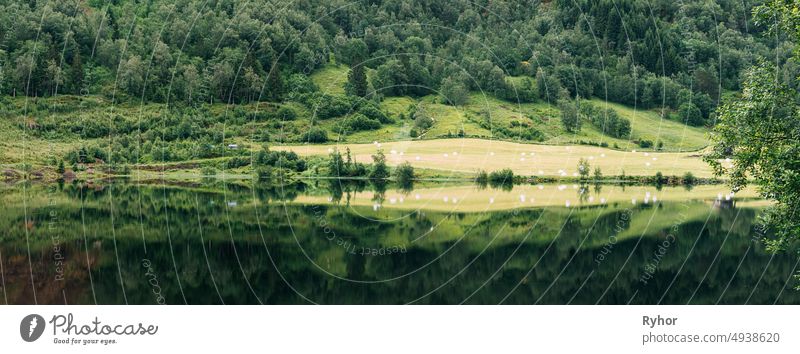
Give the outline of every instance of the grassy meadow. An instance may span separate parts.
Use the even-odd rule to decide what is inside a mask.
[[[579,159],[586,158],[593,169],[597,166],[605,176],[627,175],[651,176],[660,171],[665,175],[681,175],[689,170],[697,177],[705,178],[712,177],[712,171],[696,152],[669,152],[623,151],[591,146],[570,146],[526,144],[501,141],[466,138],[425,140],[355,144],[272,146],[273,150],[291,150],[302,156],[326,155],[334,149],[344,152],[346,148],[350,148],[355,161],[367,163],[371,161],[371,155],[380,149],[384,151],[389,165],[398,165],[406,161],[417,167],[436,170],[456,171],[463,173],[473,173],[479,170],[493,171],[511,167],[515,174],[557,177],[573,176],[576,172]]]

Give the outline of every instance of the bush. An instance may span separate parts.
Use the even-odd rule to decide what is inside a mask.
[[[346,120],[339,126],[337,127],[340,133],[356,132],[358,131],[379,129],[381,127],[381,123],[379,121],[371,119],[362,114],[358,113],[352,116]]]
[[[580,112],[581,116],[585,117],[591,121],[593,125],[603,132],[603,133],[616,138],[626,138],[630,133],[631,129],[631,125],[629,120],[623,117],[619,116],[615,110],[609,108],[605,109],[601,109],[589,103],[583,102],[580,107]]]
[[[434,121],[423,109],[419,108],[414,110],[412,114],[414,121],[414,128],[419,132],[425,131],[434,125]]]
[[[679,107],[679,115],[681,120],[686,124],[693,126],[699,126],[705,124],[702,114],[700,110],[695,104],[686,102]]]
[[[251,162],[249,158],[243,157],[234,157],[230,159],[225,163],[225,167],[229,169],[232,169],[245,166],[250,165]]]
[[[314,94],[311,99],[307,101],[311,109],[315,111],[316,115],[319,119],[327,119],[341,116],[351,112],[353,106],[351,100],[347,97],[324,94]]]
[[[475,182],[482,185],[486,185],[487,184],[489,180],[488,173],[484,170],[479,170],[475,178]]]
[[[512,170],[508,168],[500,170],[491,172],[489,175],[489,182],[493,184],[513,184],[514,175]]]
[[[201,168],[201,174],[204,176],[212,176],[216,175],[216,171],[217,172],[215,168],[208,166]]]
[[[578,172],[580,176],[581,180],[583,180],[587,179],[590,173],[590,165],[587,159],[583,158],[582,157],[579,161],[578,166]]]
[[[686,185],[692,185],[696,183],[696,177],[689,171],[687,171],[683,176],[682,182]]]
[[[663,184],[665,181],[664,177],[661,171],[659,171],[655,174],[654,178],[654,182],[659,185]]]
[[[307,132],[302,135],[302,141],[312,143],[323,143],[328,141],[328,137],[326,131],[318,127],[311,127]]]
[[[302,172],[306,170],[307,164],[305,160],[300,157],[293,151],[271,151],[266,147],[257,154],[254,160],[255,167],[262,167],[266,166],[290,170],[298,172]]]
[[[372,169],[370,173],[369,178],[375,180],[381,180],[385,179],[389,177],[389,171],[385,161],[386,161],[385,156],[381,150],[377,150],[379,151],[374,155],[372,155],[373,160],[373,164]]]
[[[391,123],[395,123],[393,119],[387,115],[373,104],[366,104],[359,108],[358,112],[370,119],[378,121],[385,124]]]
[[[296,119],[297,115],[294,109],[290,108],[290,107],[283,106],[277,110],[277,117],[281,120],[287,121],[291,121]]]
[[[653,146],[653,142],[651,140],[647,140],[643,139],[638,142],[639,147],[644,148],[650,148]]]
[[[561,121],[563,126],[567,132],[576,132],[580,131],[581,125],[581,121],[579,115],[578,116],[577,104],[568,100],[561,100],[558,104],[559,108],[561,112]]]
[[[407,186],[414,182],[413,181],[415,177],[414,168],[408,162],[404,162],[404,163],[395,168],[394,176],[398,184],[402,186]]]

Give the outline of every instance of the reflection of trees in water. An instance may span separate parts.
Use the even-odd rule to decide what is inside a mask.
[[[283,282],[272,261],[292,286],[309,298],[322,303],[402,303],[413,300],[447,282],[469,263],[469,267],[438,291],[419,301],[423,303],[458,303],[480,287],[469,303],[496,303],[519,283],[519,287],[508,297],[507,303],[563,303],[574,297],[573,303],[625,303],[636,293],[633,303],[656,303],[664,295],[663,303],[685,303],[696,290],[692,303],[743,303],[759,283],[749,303],[772,303],[792,271],[794,259],[779,253],[764,272],[769,256],[756,247],[747,252],[756,211],[749,209],[715,209],[705,228],[704,220],[683,222],[674,232],[677,241],[669,247],[646,286],[638,280],[672,226],[638,231],[623,210],[608,205],[569,209],[557,208],[458,214],[418,211],[406,216],[404,211],[380,210],[394,221],[376,223],[358,214],[369,214],[370,208],[353,210],[346,206],[259,205],[260,228],[251,206],[228,207],[222,194],[197,190],[111,186],[104,191],[78,190],[67,185],[62,192],[76,203],[58,206],[64,228],[72,231],[64,252],[74,264],[65,282],[69,301],[92,302],[81,230],[85,225],[90,242],[91,273],[99,303],[156,303],[141,259],[149,259],[167,303],[184,303],[176,274],[190,303],[249,303],[282,303],[296,303],[304,301]],[[3,260],[10,301],[23,302],[29,283],[25,244],[3,241]],[[44,267],[34,273],[41,294],[40,301],[60,303],[57,284],[41,281],[50,275]],[[0,216],[0,224],[19,240],[24,238],[21,220],[14,212]],[[47,265],[49,243],[47,237],[33,236],[35,264]],[[266,186],[255,191],[261,201],[283,198],[292,194]],[[384,249],[403,244],[407,251],[376,256],[359,254],[361,248]],[[372,285],[342,281],[328,274],[366,281],[376,281],[414,272],[410,276]],[[652,212],[667,213],[641,205],[631,210],[631,217],[649,219]],[[778,303],[800,303],[798,292],[784,291]],[[118,259],[110,236],[112,199]],[[246,201],[251,192],[230,191],[227,198]],[[596,256],[617,237],[601,262]],[[85,224],[81,224],[80,196],[84,197]],[[340,185],[347,194],[365,187]],[[198,216],[205,244],[200,244]],[[164,233],[169,226],[172,248]],[[636,247],[639,233],[646,235]],[[338,239],[354,247],[342,247]],[[328,230],[321,226],[319,220],[325,220]],[[605,298],[597,298],[609,288]],[[245,283],[249,281],[256,296]]]

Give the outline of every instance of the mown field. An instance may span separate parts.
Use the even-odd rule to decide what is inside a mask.
[[[342,152],[349,148],[357,162],[371,162],[371,156],[380,149],[386,154],[388,165],[398,165],[406,161],[419,168],[462,172],[493,171],[510,167],[516,174],[530,176],[572,176],[577,173],[578,159],[587,158],[592,170],[598,166],[604,176],[631,175],[651,176],[660,171],[665,175],[681,175],[690,170],[696,177],[712,177],[712,171],[697,152],[663,152],[623,151],[591,146],[568,146],[527,144],[469,138],[446,139],[388,142],[381,142],[366,144],[344,144],[280,146],[273,145],[270,149],[281,150],[291,150],[302,156],[325,155],[336,149]]]

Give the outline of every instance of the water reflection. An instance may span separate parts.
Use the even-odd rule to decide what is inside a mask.
[[[117,184],[88,186],[75,184],[3,188],[0,249],[5,283],[3,294],[8,303],[254,304],[305,303],[497,303],[546,304],[757,303],[800,303],[792,275],[798,260],[794,253],[769,255],[753,240],[756,215],[763,202],[747,191],[732,195],[719,186],[698,186],[690,191],[682,188],[642,186],[598,186],[563,184],[486,188],[470,185],[419,184],[407,189],[391,185],[376,190],[366,182],[322,181],[292,186],[186,183],[181,186]]]

